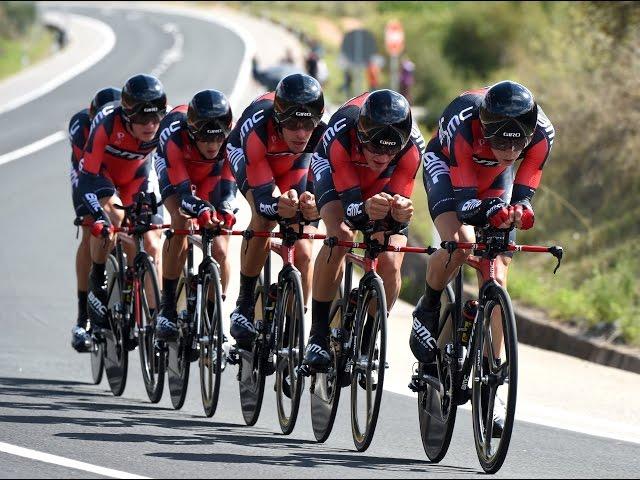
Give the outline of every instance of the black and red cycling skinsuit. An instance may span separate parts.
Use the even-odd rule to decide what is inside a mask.
[[[331,201],[340,200],[344,210],[346,223],[357,228],[362,228],[370,221],[364,210],[364,202],[378,193],[385,192],[391,195],[397,194],[407,198],[412,196],[415,178],[425,147],[425,142],[418,128],[414,125],[408,142],[381,173],[369,168],[362,151],[362,147],[357,138],[357,123],[361,106],[369,96],[369,91],[343,104],[332,116],[326,130],[313,155],[311,167],[314,177],[316,201],[318,210]]]
[[[222,145],[218,154],[215,159],[209,160],[202,156],[187,130],[187,105],[179,105],[169,112],[160,123],[158,149],[154,157],[154,166],[159,178],[161,192],[163,200],[177,193],[179,202],[190,199],[192,195],[211,203],[216,209],[231,210],[237,191],[237,187],[229,165],[225,158],[225,144]]]
[[[90,214],[94,216],[100,213],[99,199],[112,196],[117,192],[123,204],[127,206],[133,203],[133,198],[136,193],[146,190],[151,164],[150,154],[155,149],[158,142],[157,135],[152,141],[146,142],[139,141],[127,130],[122,114],[122,107],[117,107],[93,126],[86,144],[83,158],[80,163],[79,183],[77,192],[80,208],[75,211],[78,216]]]
[[[227,157],[238,186],[245,197],[247,192],[252,189],[256,212],[268,219],[273,220],[278,219],[278,197],[273,197],[276,185],[282,194],[292,189],[296,190],[299,196],[303,191],[309,191],[307,184],[311,155],[326,126],[322,121],[315,128],[303,153],[292,153],[280,134],[273,118],[275,92],[269,92],[257,98],[245,110],[229,136],[226,149]]]
[[[522,152],[519,158],[520,164],[516,173],[513,165],[506,167],[500,166],[493,153],[487,140],[483,137],[479,115],[479,107],[488,88],[466,91],[455,99],[445,110],[439,122],[439,128],[428,144],[423,164],[423,178],[428,197],[429,209],[433,220],[445,212],[456,212],[461,222],[482,226],[472,217],[474,208],[478,207],[482,200],[497,196],[509,205],[521,204],[531,209],[531,201],[540,182],[543,168],[550,154],[554,136],[553,126],[539,106],[537,124],[531,141]],[[511,234],[515,239],[515,229]]]

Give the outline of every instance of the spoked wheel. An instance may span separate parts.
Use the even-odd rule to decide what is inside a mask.
[[[265,294],[261,279],[257,282],[254,294],[254,323],[258,328],[258,334],[252,345],[251,351],[239,350],[240,358],[239,387],[242,412],[246,424],[252,426],[258,421],[263,399],[266,374],[265,370],[269,348],[266,342],[266,333],[264,329],[268,328],[264,320]]]
[[[185,279],[187,274],[185,268],[182,275],[178,281],[178,285],[176,289],[176,305],[178,313],[177,327],[178,331],[178,337],[174,340],[166,342],[167,348],[165,352],[167,356],[166,362],[167,368],[167,378],[172,406],[176,409],[182,408],[186,397],[190,369],[188,355],[191,346],[190,323],[192,320],[187,309],[187,298],[194,295]]]
[[[95,334],[92,333],[91,338],[90,355],[93,384],[100,384],[103,376],[104,368],[104,357],[105,347],[104,338],[101,333]]]
[[[202,291],[202,299],[200,329],[198,333],[199,343],[199,359],[201,394],[203,407],[207,417],[214,416],[217,406],[221,381],[222,365],[225,360],[223,356],[223,341],[224,337],[222,323],[222,294],[219,270],[217,264],[209,264],[206,269]],[[213,300],[213,310],[209,309],[207,299]]]
[[[134,316],[135,324],[138,328],[138,345],[143,379],[149,400],[153,403],[159,402],[162,396],[164,384],[165,364],[164,353],[155,348],[155,326],[160,304],[160,294],[155,266],[151,258],[148,256],[137,266],[139,278],[139,292],[134,294]]]
[[[321,443],[326,441],[330,435],[333,427],[338,407],[341,390],[344,382],[343,377],[348,376],[344,371],[342,349],[343,339],[332,336],[330,342],[330,352],[332,359],[332,363],[326,373],[315,373],[312,378],[311,397],[311,412],[314,435],[317,441]],[[342,303],[339,299],[332,306],[330,317],[330,329],[342,329]]]
[[[104,339],[105,354],[104,359],[104,366],[111,391],[116,396],[120,396],[123,392],[126,385],[128,366],[128,351],[126,343],[129,336],[129,329],[124,325],[123,308],[121,301],[122,280],[117,260],[113,255],[109,255],[106,264],[108,303],[108,318],[111,328],[101,330],[100,334]]]
[[[431,366],[419,365],[419,373],[426,373],[439,379],[443,390],[439,390],[428,384],[425,390],[418,392],[418,406],[420,430],[424,450],[431,462],[440,462],[446,454],[449,447],[455,423],[457,408],[457,404],[454,400],[454,378],[453,359],[446,351],[447,345],[453,345],[455,341],[455,330],[453,294],[448,287],[447,292],[447,298],[443,298],[438,340],[439,351],[436,360],[435,369]]]
[[[515,321],[511,301],[507,292],[499,286],[494,286],[484,310],[482,328],[478,328],[474,339],[475,357],[473,374],[472,407],[473,426],[476,450],[482,468],[488,473],[495,473],[500,469],[506,457],[510,441],[515,414],[517,387],[517,338]],[[499,333],[496,327],[501,321],[504,334],[503,342],[499,342]],[[499,319],[492,322],[492,316]]]
[[[386,324],[387,312],[385,295],[382,280],[378,277],[372,277],[363,299],[362,309],[358,312],[362,316],[357,323],[356,355],[353,359],[351,385],[351,421],[353,440],[358,451],[365,451],[369,446],[373,438],[377,421],[382,396],[384,376],[386,365]]]
[[[305,378],[299,373],[304,353],[304,303],[300,273],[292,269],[287,276],[282,292],[282,308],[274,321],[278,322],[278,337],[276,363],[276,377],[275,381],[278,417],[281,429],[284,434],[290,434],[295,427]]]

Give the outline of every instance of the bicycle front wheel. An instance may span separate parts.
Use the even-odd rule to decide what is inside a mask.
[[[439,327],[438,346],[439,350],[436,358],[435,371],[427,371],[425,364],[419,364],[419,373],[423,372],[437,377],[442,386],[442,392],[427,384],[425,390],[419,392],[418,399],[419,422],[422,441],[424,450],[429,460],[435,463],[440,462],[448,451],[455,423],[457,408],[457,404],[454,400],[455,380],[456,376],[453,362],[458,362],[446,350],[446,345],[454,345],[456,332],[454,309],[455,308],[453,291],[449,285],[442,296],[441,302],[442,306]]]
[[[199,349],[200,383],[203,408],[207,417],[213,416],[216,411],[220,389],[223,358],[223,341],[224,337],[222,326],[222,290],[219,270],[217,264],[210,263],[205,270],[202,287],[202,297],[200,314]],[[213,310],[208,309],[208,301],[212,297],[214,301]]]
[[[138,289],[134,297],[134,318],[138,331],[138,341],[140,360],[143,379],[149,400],[153,403],[159,402],[162,396],[164,385],[165,363],[164,353],[155,347],[155,328],[160,302],[160,294],[155,266],[151,257],[147,256],[137,264],[137,275],[139,280]]]
[[[481,465],[486,473],[495,473],[500,469],[506,457],[511,437],[515,414],[517,387],[517,337],[515,319],[511,302],[508,292],[496,284],[487,294],[482,318],[483,322],[480,328],[475,328],[474,351],[475,358],[473,374],[472,407],[473,426],[476,450]],[[500,341],[500,328],[502,332],[503,341]]]
[[[281,292],[279,314],[275,320],[278,326],[278,331],[276,363],[276,376],[275,383],[276,389],[278,417],[281,429],[284,434],[290,434],[295,426],[304,382],[304,378],[299,372],[303,360],[304,344],[304,300],[300,273],[296,270],[290,270],[284,280],[284,285]]]
[[[104,339],[104,368],[111,391],[116,396],[122,395],[126,385],[128,369],[128,351],[126,343],[129,336],[129,329],[124,323],[124,316],[121,291],[123,286],[119,263],[113,255],[109,255],[106,265],[108,304],[108,318],[111,329],[102,330],[99,335]]]
[[[386,330],[387,310],[385,293],[382,281],[379,276],[373,276],[366,284],[361,307],[358,311],[355,355],[353,359],[351,385],[351,417],[352,435],[357,451],[365,451],[369,446],[373,438],[380,408],[386,364]]]

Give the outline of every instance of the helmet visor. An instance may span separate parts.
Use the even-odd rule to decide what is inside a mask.
[[[406,140],[397,130],[390,126],[385,128],[381,128],[376,130],[370,130],[368,135],[362,132],[358,128],[357,135],[358,139],[364,148],[375,154],[386,155],[397,155],[403,148],[406,144]]]

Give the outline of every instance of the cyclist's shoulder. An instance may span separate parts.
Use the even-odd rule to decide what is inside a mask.
[[[546,139],[549,148],[552,146],[555,135],[555,130],[553,125],[539,104],[538,106],[538,112],[537,123],[533,138],[531,144],[534,145],[543,139]]]

